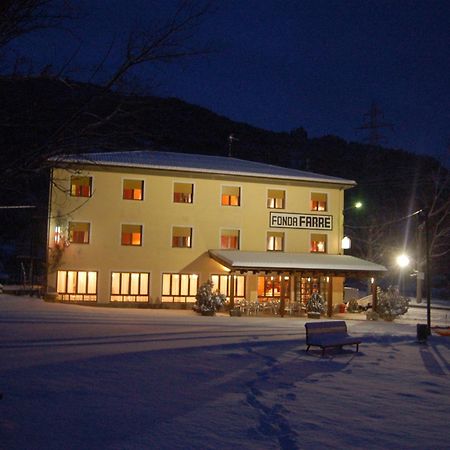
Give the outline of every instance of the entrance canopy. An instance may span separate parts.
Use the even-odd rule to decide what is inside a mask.
[[[267,252],[261,251],[257,252],[233,250],[209,250],[209,256],[232,271],[247,272],[247,271],[260,272],[291,272],[322,273],[330,275],[357,276],[375,276],[387,270],[384,266],[348,255],[335,255],[312,253],[301,253]]]

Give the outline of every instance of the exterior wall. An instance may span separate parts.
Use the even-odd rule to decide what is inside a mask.
[[[70,178],[75,172],[57,168],[53,172],[54,185],[50,200],[49,247],[53,247],[55,226],[61,226],[62,234],[67,238],[68,221],[90,222],[90,244],[72,243],[63,249],[61,258],[48,276],[48,287],[50,292],[56,290],[56,270],[82,270],[98,272],[98,302],[110,302],[111,272],[150,272],[151,302],[160,302],[162,273],[198,273],[200,284],[208,279],[210,274],[226,273],[225,268],[210,259],[207,250],[220,248],[220,229],[238,229],[240,233],[240,249],[244,251],[265,251],[267,231],[280,231],[285,233],[285,252],[310,252],[310,235],[318,231],[281,228],[269,228],[269,215],[271,211],[325,215],[331,215],[333,219],[333,230],[318,233],[327,235],[328,254],[339,254],[342,235],[343,190],[336,186],[307,184],[298,182],[189,173],[183,172],[148,170],[87,168],[77,171],[77,175],[93,176],[93,193],[91,198],[70,196]],[[135,224],[143,226],[142,246],[121,246],[121,224]],[[193,227],[192,248],[172,248],[172,226]],[[144,180],[143,201],[122,199],[123,179],[135,179]],[[173,203],[174,182],[194,183],[193,203]],[[221,206],[221,186],[239,186],[241,190],[241,206]],[[267,207],[268,189],[286,190],[285,208],[273,210]],[[327,212],[310,212],[311,192],[327,193]],[[252,298],[256,297],[256,277],[248,276],[247,293]]]

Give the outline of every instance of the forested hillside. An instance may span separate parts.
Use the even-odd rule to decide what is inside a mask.
[[[163,148],[175,151],[228,156],[230,133],[235,137],[231,145],[231,156],[357,180],[359,186],[347,192],[348,207],[355,198],[364,202],[364,210],[347,212],[346,222],[353,227],[346,230],[354,240],[353,254],[389,265],[392,254],[404,245],[406,225],[402,218],[421,208],[431,207],[430,218],[433,222],[435,266],[441,271],[448,271],[450,227],[448,171],[433,158],[416,155],[400,149],[391,149],[347,142],[334,135],[311,139],[301,127],[290,132],[273,132],[230,120],[206,109],[172,98],[126,95],[105,91],[96,86],[48,78],[4,78],[0,79],[0,168],[2,175],[1,205],[28,203],[39,205],[35,218],[35,225],[44,223],[46,218],[48,157],[60,153],[148,148]],[[2,244],[14,242],[21,230],[30,233],[29,217],[22,212],[6,215],[2,212]],[[35,253],[40,244],[45,249],[45,242],[41,242],[44,233],[37,233],[32,246]],[[406,240],[413,244],[417,222],[411,226]],[[17,219],[23,215],[23,222]]]

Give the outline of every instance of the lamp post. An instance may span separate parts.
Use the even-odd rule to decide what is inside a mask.
[[[419,218],[423,220],[425,235],[425,277],[427,309],[427,332],[429,336],[431,333],[431,278],[430,255],[430,247],[429,224],[429,213],[428,209],[423,209],[418,212]]]
[[[344,235],[341,241],[341,247],[343,251],[347,250],[351,248],[351,240],[345,233],[345,220],[344,221]],[[350,210],[355,209],[360,209],[363,205],[362,201],[357,201],[351,206],[343,209],[342,213],[345,219],[345,213]]]

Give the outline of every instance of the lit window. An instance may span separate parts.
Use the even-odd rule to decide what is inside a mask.
[[[142,244],[142,225],[137,225],[123,224],[121,232],[121,245],[139,246],[143,245]]]
[[[193,203],[193,188],[194,188],[193,184],[189,183],[174,183],[174,187],[173,200],[176,203]]]
[[[221,233],[221,249],[239,249],[239,230],[233,230],[228,229],[226,230],[222,230]]]
[[[58,271],[57,276],[57,292],[59,300],[80,301],[97,301],[97,272],[89,271]]]
[[[172,232],[172,247],[177,248],[192,248],[192,228],[188,227],[173,227]]]
[[[123,181],[123,199],[130,200],[143,200],[143,192],[144,180],[133,180],[127,179]]]
[[[89,244],[90,225],[89,223],[79,222],[69,222],[69,240],[71,243],[84,244]]]
[[[149,281],[150,277],[148,273],[113,272],[111,278],[111,301],[128,302],[149,302]]]
[[[70,187],[71,196],[82,197],[90,197],[92,194],[92,177],[84,176],[72,176],[71,179],[71,189]]]
[[[311,196],[311,211],[326,211],[327,209],[327,194],[323,193],[312,193]]]
[[[222,294],[224,294],[228,299],[230,296],[230,283],[231,275],[211,275],[211,280],[214,285],[214,290],[218,290]],[[241,275],[234,275],[234,298],[238,299],[245,297],[245,276]]]
[[[267,250],[270,251],[283,251],[284,249],[284,233],[278,232],[269,232],[267,235]]]
[[[225,206],[240,206],[240,187],[232,186],[223,186],[222,189],[221,204]]]
[[[282,281],[284,282],[285,295],[289,295],[290,289],[290,277],[282,276],[258,276],[258,297],[268,298],[273,297],[281,297]]]
[[[165,273],[164,272],[162,280],[162,291],[161,302],[175,302],[194,303],[196,300],[195,295],[196,297],[198,286],[198,274],[187,274]]]
[[[311,237],[311,247],[310,251],[316,253],[326,253],[327,251],[327,236],[322,234],[312,234]]]
[[[268,208],[277,209],[284,209],[285,205],[285,191],[283,190],[268,190],[267,205]]]

